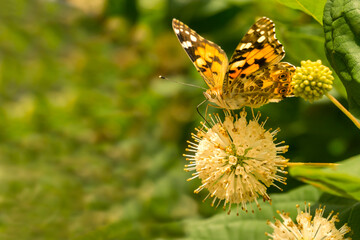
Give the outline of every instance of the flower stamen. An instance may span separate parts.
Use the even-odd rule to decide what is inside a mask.
[[[266,235],[270,237],[274,240],[293,240],[316,239],[348,240],[351,238],[345,238],[345,236],[351,229],[345,223],[340,229],[336,229],[335,222],[339,222],[338,214],[333,215],[334,211],[331,212],[326,219],[323,216],[325,210],[325,206],[323,207],[319,206],[319,208],[315,210],[315,215],[313,218],[310,214],[310,204],[305,204],[305,208],[302,212],[299,205],[296,205],[298,214],[296,218],[296,223],[291,219],[289,213],[277,211],[283,221],[282,222],[274,217],[275,222],[274,223],[268,220],[267,223],[274,230],[272,234],[266,232]]]
[[[275,181],[285,184],[286,178],[277,174],[287,174],[287,172],[282,170],[287,166],[288,160],[279,154],[285,153],[289,146],[283,146],[284,142],[275,143],[275,136],[280,129],[268,130],[264,129],[265,121],[259,123],[260,116],[259,112],[253,120],[247,121],[245,109],[238,115],[232,116],[231,113],[225,112],[225,120],[222,122],[218,114],[208,116],[211,126],[203,126],[200,130],[196,128],[197,133],[191,135],[196,142],[190,142],[186,151],[193,153],[195,155],[186,155],[187,160],[191,159],[191,163],[185,166],[185,171],[196,171],[196,175],[187,180],[191,180],[197,177],[202,180],[202,184],[193,192],[198,193],[205,188],[208,189],[209,193],[204,200],[210,196],[214,198],[211,205],[218,207],[224,200],[223,207],[230,214],[232,204],[236,204],[238,209],[240,208],[247,212],[247,204],[254,202],[259,210],[260,208],[257,198],[262,197],[264,201],[272,202],[266,191],[272,185],[280,189],[282,189],[274,183]],[[252,213],[254,210],[250,204]]]

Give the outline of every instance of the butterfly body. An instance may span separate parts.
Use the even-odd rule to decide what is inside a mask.
[[[173,19],[173,28],[182,46],[209,87],[209,88],[204,94],[205,98],[219,107],[227,109],[237,109],[247,106],[257,108],[269,102],[277,102],[286,97],[293,96],[292,87],[290,84],[291,78],[295,70],[294,66],[285,62],[280,62],[285,54],[283,47],[275,37],[274,23],[270,19],[263,17],[258,20],[249,30],[237,47],[233,55],[229,61],[224,51],[216,44],[202,37],[179,20]]]

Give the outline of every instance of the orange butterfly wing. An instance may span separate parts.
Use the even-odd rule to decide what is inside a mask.
[[[240,84],[246,82],[250,78],[250,75],[271,65],[278,63],[285,56],[285,52],[281,43],[275,38],[275,25],[269,18],[263,17],[256,21],[243,38],[239,44],[230,60],[226,76],[224,80],[223,87],[225,93],[229,93]]]
[[[180,21],[176,19],[173,19],[172,24],[173,29],[180,43],[195,66],[198,71],[201,75],[206,83],[211,88],[217,87],[222,88],[223,81],[225,76],[228,65],[228,59],[225,53],[219,46],[212,42],[207,40],[196,33],[196,32]]]
[[[180,21],[173,19],[173,28],[182,46],[205,81],[210,88],[207,92],[215,90],[215,92],[220,94],[210,94],[206,96],[210,102],[214,103],[220,107],[228,109],[238,109],[246,106],[255,107],[259,107],[268,102],[276,102],[281,101],[284,97],[293,96],[293,89],[290,83],[295,67],[288,63],[280,62],[285,54],[282,44],[275,38],[275,27],[273,22],[268,18],[264,17],[256,21],[243,38],[237,47],[229,63],[225,53],[220,47],[212,42],[205,39]]]

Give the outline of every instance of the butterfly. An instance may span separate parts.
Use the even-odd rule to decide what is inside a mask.
[[[276,39],[275,32],[275,24],[268,17],[263,17],[255,22],[242,39],[236,48],[229,62],[225,52],[216,44],[202,37],[186,25],[177,19],[173,19],[172,24],[173,29],[181,45],[210,89],[203,93],[207,100],[221,108],[228,109],[239,109],[245,106],[256,108],[261,106],[269,102],[278,102],[286,97],[293,96],[293,89],[290,83],[295,70],[294,66],[286,62],[280,62],[285,55],[283,45]]]

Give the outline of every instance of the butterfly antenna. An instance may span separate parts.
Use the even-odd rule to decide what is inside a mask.
[[[169,80],[170,80],[177,83],[184,85],[198,88],[202,89],[206,91],[207,89],[203,87],[187,83],[179,82],[175,80],[171,79],[169,79],[161,75],[159,77],[160,79]]]

